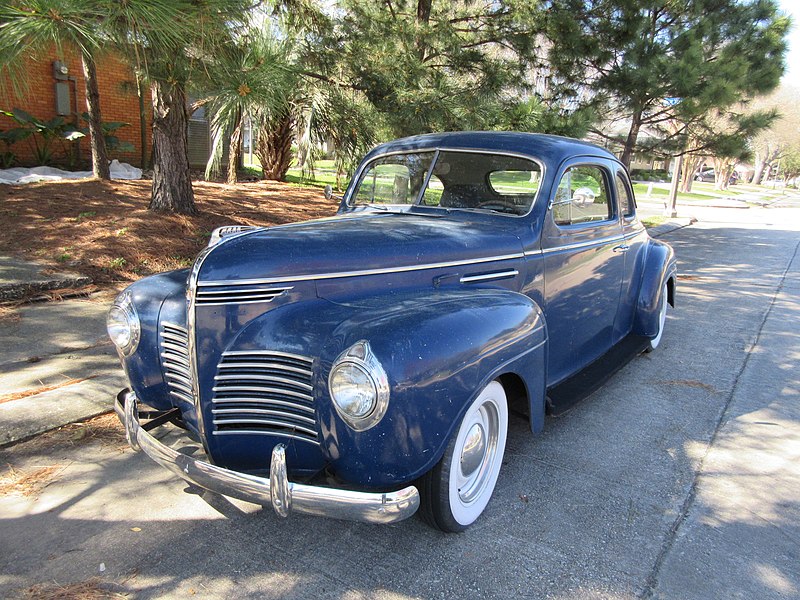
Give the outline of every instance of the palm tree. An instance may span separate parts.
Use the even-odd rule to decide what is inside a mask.
[[[65,50],[75,51],[80,55],[85,80],[93,175],[101,179],[111,179],[103,131],[96,68],[96,56],[103,41],[102,33],[97,26],[102,20],[103,13],[98,8],[98,3],[90,0],[19,0],[11,3],[0,5],[0,69],[8,72],[17,87],[24,87],[24,76],[25,58],[37,59],[53,48],[63,57]]]
[[[386,129],[382,117],[361,93],[314,79],[306,79],[301,100],[297,103],[298,109],[298,146],[299,162],[312,171],[315,160],[313,149],[324,143],[332,145],[335,161],[336,177],[336,188],[341,189],[341,174],[351,174],[360,159],[381,137],[381,131]]]
[[[196,106],[204,106],[210,118],[212,138],[212,152],[206,168],[206,177],[219,170],[225,137],[229,134],[227,181],[230,185],[236,183],[244,122],[248,116],[255,123],[268,122],[286,111],[288,101],[297,85],[298,77],[290,64],[289,47],[285,40],[277,40],[268,28],[260,27],[249,32],[219,52],[207,66],[207,78],[201,85],[206,90]]]

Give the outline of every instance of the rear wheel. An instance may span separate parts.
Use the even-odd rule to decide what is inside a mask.
[[[487,506],[496,484],[503,458],[507,434],[508,412],[506,395],[500,382],[494,381],[487,385],[469,407],[440,461],[421,481],[420,490],[422,496],[420,514],[429,525],[446,532],[462,532],[479,517]]]
[[[666,282],[662,289],[658,315],[658,331],[655,337],[650,340],[645,352],[651,352],[658,347],[662,338],[666,320],[668,301],[668,287]]]

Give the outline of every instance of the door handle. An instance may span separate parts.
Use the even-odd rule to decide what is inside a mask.
[[[627,244],[623,244],[615,247],[613,249],[614,252],[621,252],[623,253],[628,251],[630,247],[631,246],[625,245]]]

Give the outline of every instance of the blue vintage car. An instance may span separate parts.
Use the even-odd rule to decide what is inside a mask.
[[[490,500],[502,462],[510,414],[527,417],[533,434],[542,431],[547,413],[557,413],[601,383],[631,357],[660,345],[668,303],[674,306],[676,263],[671,246],[650,238],[638,218],[628,172],[613,155],[600,147],[567,138],[521,133],[463,132],[416,136],[380,145],[364,157],[333,218],[267,228],[230,226],[218,229],[191,269],[142,278],[122,293],[109,312],[108,328],[131,386],[117,397],[116,410],[125,425],[129,443],[181,477],[208,490],[273,507],[283,517],[293,511],[379,523],[399,521],[419,511],[428,523],[444,531],[460,531],[478,519]],[[177,452],[148,432],[169,420],[203,443],[207,462]]]

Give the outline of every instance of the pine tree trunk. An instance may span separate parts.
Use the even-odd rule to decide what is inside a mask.
[[[273,130],[269,130],[263,126],[260,132],[256,149],[256,153],[261,163],[264,179],[282,181],[284,180],[292,159],[291,148],[294,121],[291,116],[285,115]]]
[[[196,213],[188,159],[187,138],[187,124],[188,120],[185,91],[181,86],[155,81],[151,87],[153,107],[153,170],[152,197],[149,210],[192,215]]]
[[[432,0],[418,0],[417,7],[417,25],[423,24],[425,25],[429,24],[432,7]],[[425,59],[427,51],[427,45],[426,41],[422,35],[418,35],[416,40],[417,52],[419,60],[422,61]]]
[[[105,180],[110,180],[110,170],[109,163],[102,126],[102,120],[100,106],[100,98],[97,79],[96,66],[93,58],[86,54],[82,54],[82,64],[85,82],[85,96],[87,105],[93,173],[95,177]]]
[[[241,151],[243,120],[240,115],[230,137],[228,162],[227,181],[228,185],[235,185],[238,180],[237,173]]]
[[[631,160],[634,152],[642,119],[642,111],[637,111],[632,117],[631,125],[620,160],[629,171],[630,168]]]

